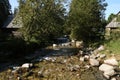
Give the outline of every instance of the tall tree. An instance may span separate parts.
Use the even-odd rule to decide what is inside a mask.
[[[11,6],[9,2],[9,0],[0,0],[0,29],[4,24],[4,23],[8,17],[9,13],[10,15]]]
[[[116,17],[116,14],[111,13],[108,18],[108,23],[112,21],[112,19]]]
[[[92,41],[96,39],[100,38],[101,32],[100,32],[102,29],[102,20],[104,20],[104,11],[107,4],[103,2],[106,0],[72,0],[70,8],[69,18],[68,22],[70,27],[71,27],[71,37],[75,39],[82,40],[85,42]]]
[[[62,34],[62,28],[64,27],[62,27],[64,23],[64,15],[65,9],[64,9],[61,1],[59,0],[19,0],[19,11],[20,19],[22,20],[22,24],[23,26],[21,30],[23,34],[24,39],[29,42],[32,40],[32,41],[34,40],[38,40],[36,41],[42,42],[49,41],[50,38],[53,38]]]

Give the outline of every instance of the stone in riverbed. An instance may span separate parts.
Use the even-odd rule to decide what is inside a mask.
[[[21,77],[17,77],[17,80],[21,80]]]
[[[53,47],[57,47],[58,45],[57,44],[53,44]]]
[[[89,62],[91,66],[99,66],[99,61],[95,59],[90,59],[90,61]]]
[[[116,78],[112,78],[111,80],[116,80]]]
[[[104,77],[108,78],[106,79],[111,79],[109,78],[117,73],[115,71],[111,69],[112,70],[105,71],[103,75],[104,75]]]
[[[105,58],[107,56],[105,54],[101,54],[100,57],[101,58]]]
[[[14,74],[18,72],[18,70],[12,70],[11,73]]]
[[[108,64],[102,64],[99,68],[99,70],[104,72],[103,76],[104,74],[104,78],[105,77],[108,79],[110,79],[110,77],[116,74],[116,73],[113,66],[112,66]]]
[[[19,66],[15,66],[14,65],[13,70],[19,70],[21,68]]]
[[[114,67],[110,65],[106,64],[102,64],[99,68],[99,70],[105,72],[105,71],[114,70]]]
[[[110,77],[115,75],[116,73],[112,68],[111,70],[105,71],[104,70],[104,74],[103,74],[105,78],[110,79]]]
[[[110,76],[109,76],[105,74],[103,74],[104,77],[108,79],[110,79]]]
[[[83,62],[84,62],[85,58],[84,60],[84,57],[80,57],[80,61]]]
[[[96,59],[97,58],[95,54],[93,54],[89,56],[91,57],[89,58]]]
[[[33,67],[33,64],[31,63],[26,63],[22,65],[21,68],[29,68]]]
[[[90,57],[91,56],[85,55],[84,58],[86,60],[88,60]]]
[[[76,41],[76,47],[81,47],[83,45],[83,41]]]
[[[111,76],[115,75],[115,71],[111,69],[112,70],[105,71],[104,74],[105,74],[111,77]]]
[[[87,69],[91,68],[90,67],[90,65],[83,66]]]
[[[105,49],[103,45],[102,45],[96,50],[101,51]]]
[[[112,58],[110,59],[104,60],[104,63],[107,64],[114,66],[118,66],[118,61],[116,59]]]

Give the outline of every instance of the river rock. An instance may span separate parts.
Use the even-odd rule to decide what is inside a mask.
[[[83,43],[83,41],[76,41],[76,47],[81,47]]]
[[[110,76],[109,76],[105,74],[103,74],[104,77],[108,79],[110,79]]]
[[[57,44],[53,44],[53,47],[57,47]]]
[[[67,61],[68,60],[64,60],[63,63],[66,63]]]
[[[56,60],[56,58],[54,57],[43,57],[44,60],[49,61],[55,62]]]
[[[73,42],[73,43],[77,40],[72,39],[71,42]]]
[[[21,68],[19,66],[15,66],[14,65],[13,70],[19,70]]]
[[[80,57],[80,61],[84,62],[85,58],[84,60],[84,57]]]
[[[21,68],[29,68],[33,67],[33,64],[31,63],[26,63],[22,65]]]
[[[104,77],[108,78],[106,79],[111,79],[109,78],[117,73],[112,69],[108,70],[106,70],[103,75],[104,75]]]
[[[21,80],[21,77],[17,77],[17,80]]]
[[[104,50],[104,46],[102,45],[96,50],[100,51]]]
[[[71,46],[71,42],[66,42],[68,43],[62,43],[61,46]]]
[[[91,58],[87,55],[85,55],[84,58],[85,60],[89,60],[87,59]]]
[[[91,57],[89,58],[96,59],[97,58],[95,54],[93,54],[89,56]]]
[[[18,72],[18,70],[12,70],[11,73],[14,74]]]
[[[75,68],[79,69],[81,67],[78,65],[74,65],[74,69]]]
[[[87,69],[91,68],[90,67],[90,65],[85,65],[84,67]]]
[[[116,74],[116,73],[112,68],[111,70],[105,71],[103,75],[108,79],[110,79],[110,77]]]
[[[104,63],[107,64],[114,66],[118,66],[118,61],[116,59],[112,58],[110,59],[104,60]]]
[[[106,56],[105,54],[102,54],[98,57],[103,58],[107,57]]]
[[[115,75],[115,71],[112,69],[107,71],[106,71],[103,73],[109,76],[111,76]]]
[[[112,78],[111,80],[116,80],[116,78]]]
[[[76,71],[80,69],[80,66],[78,65],[71,65],[73,66],[69,67],[69,70],[72,71]]]
[[[97,53],[96,58],[99,58],[100,56],[100,54],[98,54]]]
[[[99,70],[105,72],[105,71],[114,70],[114,67],[110,65],[106,64],[102,64],[99,68]]]
[[[95,66],[99,66],[99,61],[95,59],[90,59],[89,63],[91,64],[89,65]]]

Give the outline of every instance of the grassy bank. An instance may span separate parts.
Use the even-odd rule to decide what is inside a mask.
[[[116,40],[106,41],[105,44],[106,50],[109,50],[109,53],[116,54],[120,54],[120,39],[118,39]]]

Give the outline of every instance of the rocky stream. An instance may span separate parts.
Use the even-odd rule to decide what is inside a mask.
[[[1,66],[0,79],[1,80],[120,80],[120,64],[119,66],[120,60],[115,59],[114,55],[108,58],[106,54],[99,54],[99,51],[104,49],[104,46],[101,46],[97,49],[93,51],[91,50],[87,52],[82,51],[84,50],[80,50],[77,48],[70,47],[66,46],[62,47],[53,46],[52,48],[48,48],[37,51],[35,53],[24,57],[24,62],[20,64],[17,64],[9,63],[3,66]]]

